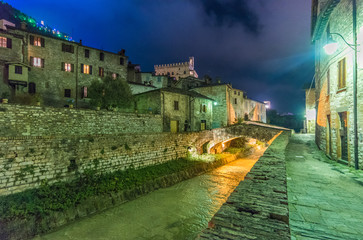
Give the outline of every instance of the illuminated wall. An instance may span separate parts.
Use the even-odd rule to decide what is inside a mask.
[[[317,112],[316,135],[316,141],[320,148],[333,159],[346,161],[350,166],[354,166],[354,139],[353,90],[353,70],[354,50],[346,44],[353,43],[353,19],[352,14],[353,12],[352,1],[348,0],[341,0],[337,5],[329,8],[323,8],[334,1],[319,1],[320,20],[315,22],[320,25],[313,26],[313,41],[315,45],[315,53],[316,105]],[[363,73],[361,68],[358,69],[357,85],[358,95],[357,93],[358,111],[357,119],[358,129],[359,168],[363,168],[363,110],[362,106],[363,94]],[[357,1],[358,16],[357,23],[358,42],[359,46],[363,46],[363,16],[360,14],[363,10],[363,1]],[[338,33],[343,36],[347,43],[342,38],[333,34],[331,35],[334,41],[338,42],[338,48],[336,52],[331,55],[326,54],[323,49],[328,41],[328,32],[333,33]],[[361,47],[358,47],[358,66],[363,65]],[[342,79],[345,79],[345,84],[342,84]],[[323,29],[319,33],[317,29]],[[332,9],[331,13],[328,12]]]
[[[196,72],[194,68],[194,57],[189,57],[189,62],[177,63],[168,64],[156,65],[154,66],[155,74],[158,75],[164,75],[172,77],[176,79],[177,80],[180,78],[191,76],[198,78],[198,74]]]

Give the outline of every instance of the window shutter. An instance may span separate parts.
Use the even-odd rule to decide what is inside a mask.
[[[92,66],[90,64],[89,69],[89,74],[92,75]]]
[[[43,38],[41,38],[41,47],[45,47],[45,39]]]
[[[71,64],[71,72],[74,72],[74,64]]]
[[[64,71],[65,71],[65,63],[63,61],[61,64],[61,70]]]
[[[30,35],[30,44],[33,45],[34,45],[34,36]]]
[[[45,59],[41,59],[41,67],[44,68]]]
[[[34,66],[34,57],[31,56],[30,59],[30,65],[33,66]]]
[[[12,39],[11,38],[7,38],[7,48],[10,48],[11,50],[12,46]]]
[[[65,45],[66,44],[62,43],[62,51],[65,52]]]
[[[74,47],[75,46],[71,45],[71,53],[74,53]]]
[[[81,64],[81,73],[84,73],[84,64]]]

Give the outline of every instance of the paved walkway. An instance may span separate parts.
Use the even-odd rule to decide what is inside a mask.
[[[286,149],[288,197],[291,234],[291,239],[363,239],[363,173],[334,162],[326,158],[324,154],[316,147],[313,135],[303,135],[297,134],[292,137]]]

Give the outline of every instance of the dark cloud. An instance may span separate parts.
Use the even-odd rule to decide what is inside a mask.
[[[201,2],[203,9],[208,16],[208,17],[212,18],[216,26],[233,26],[237,24],[241,24],[247,32],[257,35],[260,31],[262,27],[259,20],[258,15],[251,9],[246,0],[201,0]]]

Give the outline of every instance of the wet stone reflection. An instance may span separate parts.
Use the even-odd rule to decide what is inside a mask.
[[[102,213],[71,224],[57,231],[34,239],[50,239],[54,240],[75,239],[195,239],[199,232],[207,227],[209,221],[221,206],[227,199],[230,194],[249,171],[262,154],[264,150],[260,150],[247,157],[239,159],[233,162],[208,173],[180,183],[165,189],[161,189],[132,201],[106,211]]]

